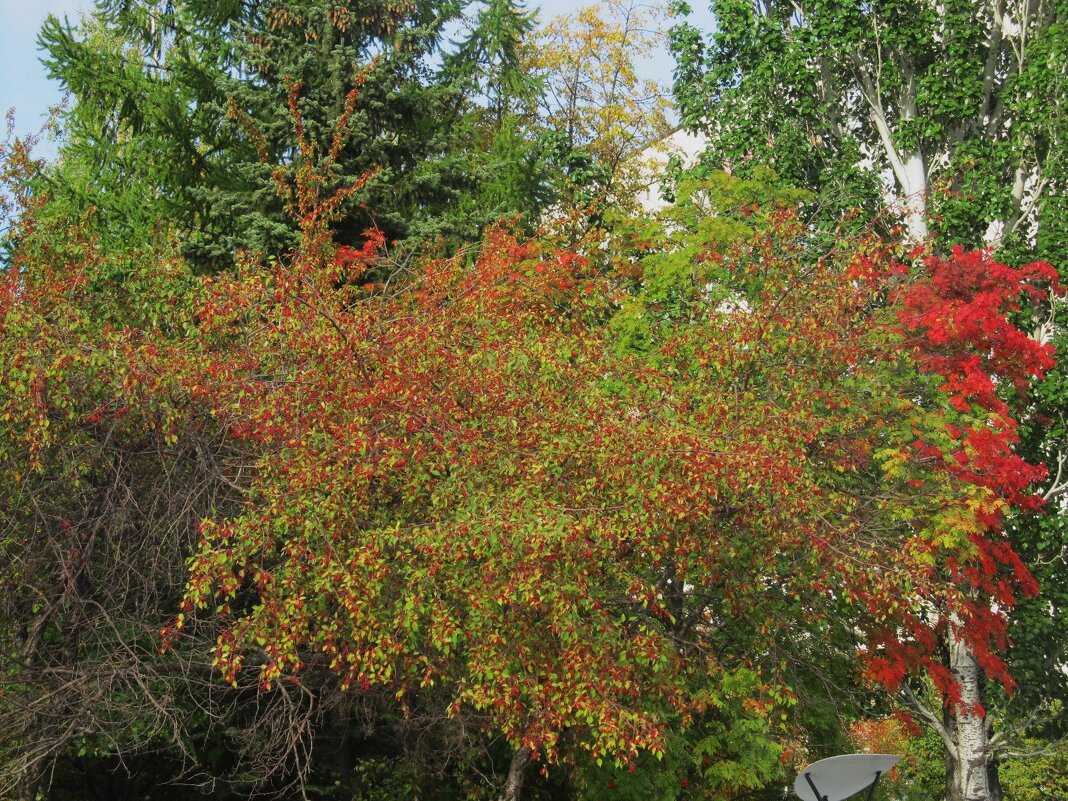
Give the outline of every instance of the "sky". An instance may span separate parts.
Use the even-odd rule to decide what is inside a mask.
[[[0,114],[15,108],[15,133],[24,134],[38,130],[44,121],[49,107],[63,100],[61,87],[48,79],[36,44],[37,32],[47,15],[66,16],[73,22],[94,5],[93,0],[0,0],[0,72]],[[671,79],[672,61],[667,52],[660,52],[642,66],[647,76],[669,84]],[[541,19],[545,21],[559,14],[573,11],[584,3],[565,0],[545,0],[541,3],[528,2],[528,7],[541,6]],[[55,144],[43,143],[37,151],[40,156],[52,156],[55,151]],[[694,16],[695,24],[708,24],[708,18],[707,14]]]
[[[43,122],[49,106],[59,102],[62,98],[60,87],[48,80],[36,46],[37,33],[46,16],[51,13],[61,17],[65,14],[74,21],[93,5],[92,0],[0,0],[0,64],[0,113],[5,113],[14,106],[16,131],[20,134],[36,130]]]

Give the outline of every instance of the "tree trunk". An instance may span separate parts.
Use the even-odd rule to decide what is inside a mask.
[[[901,187],[906,210],[906,222],[911,242],[923,242],[928,238],[927,209],[926,205],[928,187],[926,177],[926,170],[922,154],[917,151],[907,155],[903,164]]]
[[[887,114],[887,108],[877,82],[858,53],[853,53],[851,57],[855,68],[857,85],[869,106],[872,121],[878,134],[883,151],[896,179],[897,187],[902,197],[909,240],[914,243],[924,242],[929,234],[926,209],[928,186],[925,159],[922,151],[918,149],[906,153],[899,150]],[[916,87],[914,71],[910,65],[903,76],[902,96],[898,100],[899,122],[908,122],[916,118]]]
[[[500,801],[520,801],[522,787],[525,771],[531,760],[531,751],[529,747],[523,746],[515,752],[511,761],[507,777],[500,796]]]
[[[998,768],[999,762],[988,755],[987,762],[987,772],[990,791],[992,801],[1003,801],[1003,793]]]
[[[949,635],[950,667],[959,682],[961,697],[959,706],[949,712],[947,721],[952,747],[947,744],[947,801],[996,801],[989,778],[989,734],[984,716],[980,715],[981,703],[981,674],[980,667],[966,644],[952,630]]]

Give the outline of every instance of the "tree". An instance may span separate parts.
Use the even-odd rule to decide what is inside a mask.
[[[805,627],[846,605],[864,638],[869,675],[892,689],[917,670],[929,671],[951,702],[971,710],[972,699],[940,669],[936,635],[950,631],[1002,681],[1003,610],[1032,588],[1031,577],[999,533],[1005,509],[1034,506],[1026,487],[1040,472],[1011,452],[1018,426],[997,394],[994,374],[1020,388],[1050,365],[1049,352],[1008,323],[1018,295],[1053,277],[1047,264],[1013,270],[976,253],[929,261],[930,275],[897,292],[893,278],[905,270],[879,241],[855,242],[821,258],[808,254],[803,226],[780,213],[769,230],[725,252],[705,251],[694,265],[714,295],[688,324],[667,331],[651,359],[620,350],[606,319],[615,313],[616,278],[590,270],[590,256],[493,231],[471,265],[464,258],[428,262],[406,280],[366,281],[385,270],[376,235],[360,249],[334,247],[329,227],[345,198],[320,194],[330,167],[303,163],[293,197],[304,236],[289,262],[249,262],[210,285],[197,314],[205,339],[194,360],[167,357],[216,420],[258,456],[240,469],[255,476],[240,516],[206,519],[178,628],[217,616],[224,624],[214,662],[230,681],[252,665],[265,691],[325,667],[352,691],[386,690],[403,709],[440,687],[448,717],[509,741],[514,751],[502,798],[517,799],[531,761],[554,762],[566,745],[602,760],[663,753],[668,732],[723,700],[723,695],[686,693],[690,678],[726,664],[735,691],[753,691],[740,672],[774,633],[797,623],[787,610],[805,609]]]
[[[759,165],[771,165],[789,181],[813,190],[837,215],[863,197],[870,204],[874,197],[851,188],[866,181],[869,188],[880,170],[889,177],[911,239],[919,241],[936,232],[944,243],[996,247],[1007,259],[1024,261],[1037,255],[1057,263],[1063,260],[1064,223],[1063,202],[1065,39],[1065,11],[1057,2],[891,2],[855,5],[814,2],[751,3],[743,0],[710,3],[719,25],[709,38],[684,23],[672,32],[677,63],[675,93],[687,125],[707,131],[710,138],[709,160],[745,174]],[[1057,571],[1042,567],[1061,550],[1050,535],[1056,523],[1035,518],[1006,521],[1017,546],[1053,591]],[[979,759],[994,769],[998,750],[1007,748],[1032,711],[1020,711],[1021,721],[1002,720],[1003,732],[981,736],[968,757],[951,757],[950,795],[961,793],[959,763]],[[1037,602],[1024,608],[1014,633],[1017,643],[1035,642],[1027,631],[1050,631],[1049,607]],[[1026,445],[1029,456],[1059,464],[1059,444],[1042,425],[1030,425]],[[1021,678],[1048,673],[1048,648],[1017,648],[1011,658]],[[957,717],[922,708],[917,692],[909,700],[929,722],[939,721],[949,755],[958,752]],[[1046,403],[1035,420],[1060,418],[1062,411]],[[1059,480],[1044,490],[1051,501],[1065,492]],[[1036,335],[1045,342],[1058,325],[1043,328],[1036,323]],[[989,701],[999,697],[995,686],[980,688]],[[1046,303],[1037,302],[1032,313],[1044,320]],[[996,778],[982,797],[998,797]],[[1020,401],[1019,409],[1037,411],[1034,401]],[[1031,686],[1052,688],[1044,678]],[[988,729],[997,716],[987,716]]]
[[[481,0],[482,6],[469,24],[467,36],[456,42],[456,49],[446,57],[447,70],[455,76],[455,80],[469,84],[469,94],[485,99],[487,113],[498,128],[509,114],[528,112],[527,108],[536,98],[540,87],[526,66],[530,45],[529,37],[536,27],[536,14],[525,10],[523,3],[510,0]]]
[[[458,66],[479,54],[465,51],[449,60],[453,70],[435,73],[430,64],[443,45],[442,27],[459,17],[461,5],[445,2],[351,4],[332,0],[265,0],[224,2],[100,2],[98,11],[80,31],[51,17],[40,34],[50,73],[71,91],[74,103],[67,117],[69,141],[48,183],[53,199],[68,196],[76,209],[98,208],[103,230],[127,239],[132,225],[150,240],[156,218],[164,214],[178,226],[185,253],[209,271],[230,265],[238,249],[259,249],[278,256],[295,244],[296,231],[276,196],[271,167],[292,163],[290,97],[295,90],[308,135],[324,150],[348,93],[358,82],[363,89],[349,119],[351,138],[334,176],[339,186],[375,168],[379,173],[351,203],[340,237],[355,244],[366,226],[379,226],[391,241],[472,240],[494,213],[513,213],[514,208],[488,209],[473,201],[490,177],[487,170],[471,170],[475,143],[465,137],[467,101],[473,65]]]
[[[95,789],[110,772],[144,771],[145,779],[182,771],[182,761],[200,756],[192,730],[211,737],[211,718],[230,703],[210,682],[210,667],[193,646],[165,660],[159,654],[159,633],[185,585],[184,557],[191,548],[194,523],[213,508],[225,509],[236,497],[226,478],[209,469],[213,459],[226,449],[203,419],[193,422],[187,406],[161,386],[162,377],[143,370],[139,349],[185,336],[193,279],[186,266],[169,247],[150,252],[138,245],[108,255],[86,222],[60,216],[28,188],[38,168],[20,142],[3,152],[5,187],[24,201],[5,236],[8,247],[0,292],[0,347],[4,391],[0,396],[0,547],[3,553],[0,647],[0,786],[6,796],[30,800],[48,795],[51,778],[93,764],[81,786]]]
[[[771,164],[802,187],[834,180],[828,169],[850,171],[863,157],[877,169],[889,169],[912,239],[925,239],[930,221],[952,242],[1001,246],[1014,242],[1033,243],[1040,219],[1054,242],[1061,222],[1059,185],[1064,145],[1064,12],[1056,2],[959,2],[942,5],[908,1],[865,4],[717,1],[710,3],[719,25],[706,44],[700,32],[682,22],[673,32],[673,49],[677,57],[676,96],[686,125],[709,132],[714,160]]]
[[[671,103],[665,90],[654,81],[639,78],[638,61],[649,54],[664,34],[657,26],[658,7],[614,2],[586,6],[573,15],[556,17],[539,33],[532,65],[547,83],[541,110],[542,123],[557,136],[558,159],[578,185],[588,182],[618,205],[632,208],[645,175],[634,158],[641,149],[669,132],[667,113]]]
[[[35,191],[49,197],[49,205],[58,214],[78,216],[92,208],[105,244],[119,248],[132,243],[152,243],[163,218],[194,239],[199,225],[220,236],[230,229],[207,222],[208,210],[196,188],[218,178],[218,159],[242,145],[221,118],[226,96],[218,77],[239,67],[233,41],[237,27],[256,18],[257,5],[234,2],[208,3],[192,1],[177,4],[104,2],[75,29],[67,19],[47,18],[37,40],[46,55],[43,60],[51,78],[60,81],[71,94],[71,107],[61,116],[64,136],[59,163],[44,171]],[[245,157],[255,157],[250,148]]]
[[[527,223],[536,223],[548,201],[550,177],[546,149],[541,141],[536,123],[538,102],[545,88],[530,66],[536,15],[511,0],[486,0],[468,23],[463,37],[452,43],[455,48],[444,56],[444,75],[459,88],[468,103],[459,136],[468,140],[468,171],[479,177],[479,190],[470,199],[486,218],[495,220],[521,215]]]
[[[1007,317],[1054,276],[1045,264],[1011,269],[980,253],[958,252],[917,265],[911,279],[894,249],[871,235],[845,236],[828,251],[787,208],[802,195],[721,175],[721,187],[680,185],[676,225],[647,246],[638,235],[619,253],[597,233],[573,246],[492,229],[477,252],[418,262],[390,258],[381,229],[344,239],[346,208],[375,175],[337,181],[357,94],[350,90],[328,135],[305,123],[298,93],[291,86],[287,100],[296,137],[270,176],[299,234],[287,257],[245,253],[233,273],[199,277],[170,250],[113,251],[98,245],[92,221],[28,214],[13,231],[0,299],[0,345],[9,395],[0,399],[1,491],[9,502],[10,643],[30,642],[34,665],[12,664],[11,708],[27,697],[44,709],[57,680],[133,643],[146,658],[129,675],[149,677],[139,700],[162,691],[163,721],[190,707],[169,704],[173,658],[239,714],[209,713],[224,735],[236,718],[252,733],[248,751],[284,777],[307,777],[304,744],[346,728],[353,704],[429,729],[440,760],[508,743],[503,795],[517,799],[532,765],[568,760],[589,789],[614,768],[661,755],[674,742],[688,755],[653,777],[697,779],[725,794],[756,788],[776,772],[776,735],[793,689],[780,644],[856,636],[867,672],[890,689],[924,669],[958,702],[937,658],[938,635],[951,630],[1002,681],[1003,611],[1032,586],[1001,533],[1005,513],[1034,505],[1026,483],[1039,472],[1011,451],[1019,427],[1000,393],[1020,389],[1050,364],[1049,349],[1025,338]],[[197,539],[181,613],[164,634],[172,652],[145,653],[141,635],[153,629],[161,597],[126,592],[119,539],[128,532],[145,567],[161,531]],[[66,695],[79,729],[44,729],[47,758],[92,747],[94,760],[186,745],[197,726],[156,726],[141,740],[100,745],[107,721],[146,715],[99,715],[100,699]],[[43,731],[29,718],[6,713],[14,764]],[[191,476],[219,490],[174,516],[168,504]],[[84,548],[70,552],[63,519],[93,541],[97,580],[85,586]],[[161,503],[128,529],[128,504],[108,502],[110,487]],[[77,578],[58,611],[32,602],[49,596],[71,568]],[[213,640],[212,665],[233,688],[204,683],[203,641]],[[340,794],[353,794],[361,775],[339,759]],[[649,320],[630,341],[619,338],[627,317]],[[124,689],[105,699],[121,711],[132,694]],[[56,551],[52,559],[35,549],[42,531]],[[829,621],[843,612],[850,626],[835,631]]]
[[[243,33],[239,50],[247,76],[223,81],[234,112],[247,117],[250,130],[242,136],[255,143],[258,154],[230,164],[228,173],[241,176],[235,186],[217,183],[206,190],[218,218],[227,220],[238,231],[261,231],[267,253],[281,254],[296,244],[296,233],[277,196],[272,168],[281,163],[294,170],[302,155],[293,149],[291,98],[297,103],[308,140],[322,154],[328,147],[350,91],[359,83],[359,96],[347,119],[349,136],[336,166],[335,180],[340,187],[373,170],[378,174],[351,203],[338,234],[343,242],[358,244],[361,232],[371,224],[382,229],[388,240],[430,241],[443,236],[457,242],[478,236],[478,223],[456,216],[454,208],[474,182],[465,172],[464,150],[453,137],[462,96],[450,85],[432,73],[427,61],[441,46],[441,28],[459,12],[456,6],[436,0],[401,5],[385,2],[353,6],[326,0],[304,0],[267,6],[265,24]]]
[[[6,797],[62,801],[96,794],[119,798],[186,798],[189,784],[201,785],[212,799],[243,797],[250,791],[283,794],[294,785],[338,796],[359,786],[361,773],[335,774],[336,730],[377,707],[374,697],[354,702],[333,692],[330,683],[259,696],[254,681],[227,687],[213,673],[210,652],[218,632],[211,624],[189,633],[176,648],[161,653],[161,632],[172,622],[188,578],[185,562],[196,548],[198,521],[213,513],[234,514],[244,492],[244,478],[223,468],[241,460],[225,435],[158,358],[160,348],[195,353],[193,309],[200,282],[168,232],[158,230],[158,242],[121,248],[98,232],[101,224],[90,216],[74,217],[39,191],[40,163],[31,160],[25,142],[3,144],[4,258],[0,288],[0,370],[4,389],[0,396],[0,582],[0,793]],[[405,729],[381,721],[381,751],[404,741]],[[307,759],[313,739],[319,746],[316,758]]]

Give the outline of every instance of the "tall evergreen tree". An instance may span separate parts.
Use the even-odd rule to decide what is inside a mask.
[[[236,144],[215,110],[225,100],[217,78],[237,66],[232,40],[235,27],[253,14],[240,3],[132,3],[103,1],[79,26],[49,16],[38,37],[50,76],[59,80],[70,93],[71,105],[64,115],[65,134],[59,163],[45,173],[43,186],[56,210],[81,212],[92,207],[104,240],[118,247],[156,239],[158,220],[164,215],[184,231],[194,230],[206,212],[191,190],[212,178],[215,158]]]
[[[381,227],[389,240],[459,235],[464,225],[452,215],[452,207],[469,182],[452,150],[451,129],[458,121],[459,99],[452,87],[432,74],[427,60],[440,46],[442,25],[459,11],[456,5],[429,0],[398,6],[390,2],[340,3],[335,0],[295,0],[270,6],[261,25],[242,28],[238,49],[242,73],[220,77],[232,118],[235,112],[248,121],[230,120],[233,137],[242,143],[201,193],[214,223],[231,226],[227,240],[200,243],[201,248],[221,247],[224,253],[249,245],[275,254],[294,244],[295,225],[283,215],[271,171],[275,164],[295,167],[302,157],[294,147],[295,114],[316,153],[328,151],[334,127],[343,110],[346,96],[362,76],[359,98],[348,122],[348,139],[337,161],[336,181],[344,185],[375,169],[378,174],[350,207],[338,233],[342,242],[355,243],[366,227]],[[249,145],[260,153],[249,159]]]
[[[472,81],[458,79],[476,72],[465,60],[477,62],[485,49],[458,53],[447,70],[433,68],[441,53],[444,26],[461,15],[463,4],[449,0],[422,0],[405,4],[332,0],[253,0],[219,3],[196,0],[101,0],[95,13],[80,29],[51,17],[40,35],[50,73],[70,90],[74,103],[67,115],[68,141],[52,174],[52,190],[80,208],[91,205],[104,212],[105,228],[128,241],[136,229],[149,238],[155,235],[153,221],[164,213],[177,224],[185,251],[204,269],[223,268],[240,248],[280,254],[293,244],[296,222],[288,218],[277,194],[274,166],[295,169],[302,158],[294,144],[295,115],[316,152],[323,153],[351,88],[362,83],[334,178],[340,186],[372,170],[377,175],[352,201],[337,232],[342,242],[358,242],[367,228],[379,227],[389,240],[426,241],[444,238],[453,242],[474,237],[492,214],[473,201],[488,176],[469,169],[473,141],[465,134]],[[511,58],[509,86],[521,83],[503,31],[497,32],[505,63]],[[529,19],[520,14],[513,38],[522,36]],[[477,30],[490,30],[488,17]]]
[[[474,179],[475,188],[462,202],[465,207],[482,210],[480,216],[489,219],[520,216],[533,223],[546,203],[549,178],[548,150],[538,133],[536,105],[544,90],[544,84],[531,68],[532,36],[536,28],[536,15],[514,0],[479,0],[477,10],[468,12],[466,26],[444,59],[443,74],[465,98],[465,112],[459,130],[464,142],[457,142],[457,149],[467,154],[467,168]]]

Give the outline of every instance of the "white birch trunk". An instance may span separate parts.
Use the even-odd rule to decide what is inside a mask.
[[[949,647],[950,667],[960,685],[961,705],[948,716],[947,724],[950,743],[946,743],[949,759],[947,774],[947,801],[996,801],[989,780],[987,765],[990,748],[988,730],[985,719],[976,712],[982,700],[980,667],[967,645],[951,631],[949,635]]]
[[[922,151],[916,150],[906,153],[899,152],[878,90],[859,56],[854,54],[853,58],[861,91],[869,106],[872,121],[879,136],[881,146],[893,173],[904,203],[906,224],[910,241],[917,243],[925,241],[929,232],[927,222],[926,207],[928,188],[926,167]],[[904,117],[905,121],[915,116],[913,100],[909,98],[905,104],[909,110]]]
[[[924,242],[929,234],[926,209],[928,187],[923,155],[917,151],[907,155],[902,165],[899,176],[906,210],[906,223],[910,240],[914,242]]]

